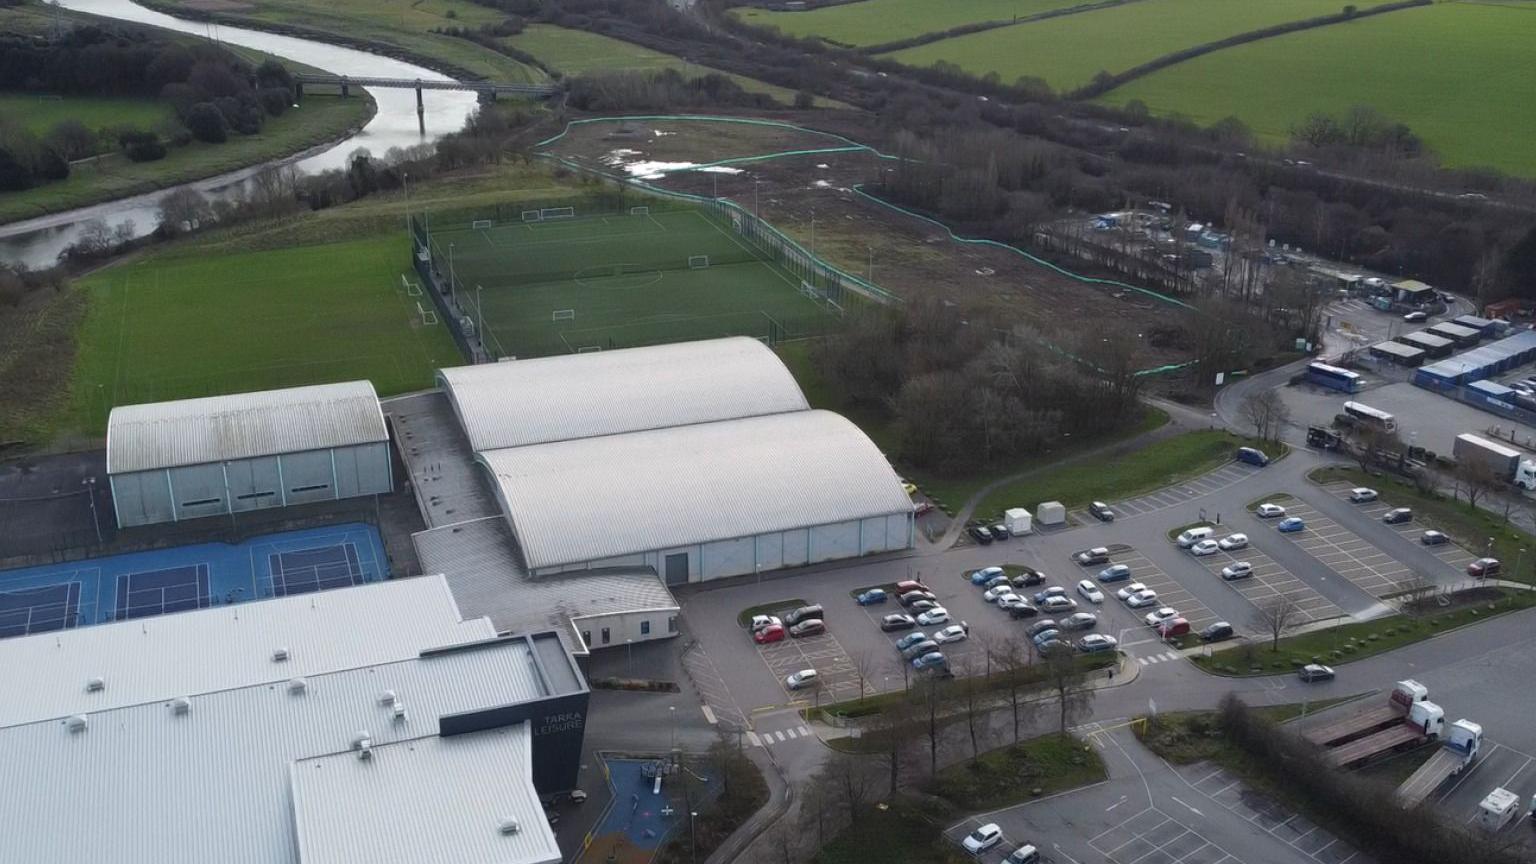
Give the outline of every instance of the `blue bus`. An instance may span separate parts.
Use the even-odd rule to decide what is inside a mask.
[[[1347,393],[1353,393],[1358,392],[1362,384],[1360,375],[1352,371],[1317,362],[1313,362],[1307,367],[1306,378],[1309,382]]]

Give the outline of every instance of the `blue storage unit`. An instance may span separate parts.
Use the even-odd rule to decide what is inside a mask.
[[[1416,385],[1438,391],[1446,391],[1474,383],[1536,360],[1536,331],[1526,330],[1489,344],[1423,367],[1416,372],[1413,381]]]
[[[1490,336],[1496,333],[1498,322],[1490,319],[1472,315],[1461,315],[1451,320],[1451,323],[1479,331],[1485,336]]]

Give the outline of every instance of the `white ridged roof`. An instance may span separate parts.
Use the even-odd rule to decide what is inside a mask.
[[[0,727],[213,691],[415,657],[422,650],[494,637],[495,629],[484,617],[464,622],[445,579],[435,576],[368,584],[350,588],[263,600],[0,640]],[[91,678],[101,678],[106,686],[99,692],[85,691]],[[273,663],[272,652],[279,647],[288,649],[288,660]]]
[[[535,569],[796,528],[912,511],[912,503],[884,456],[862,431],[840,415],[822,410],[796,412],[492,451],[479,456],[495,478],[504,509],[529,567]]]
[[[768,347],[749,337],[726,338],[444,369],[438,373],[475,451],[479,451],[807,409],[809,404],[787,368]]]
[[[290,770],[301,864],[423,864],[440,861],[455,864],[557,864],[562,858],[553,833],[545,819],[532,781],[530,735],[526,724],[447,738],[431,738],[374,748],[372,760],[365,762],[348,753],[296,761]],[[498,828],[505,819],[517,819],[519,831],[503,834]]]
[[[38,864],[299,864],[289,766],[296,759],[347,751],[356,732],[366,729],[376,747],[439,734],[439,717],[520,702],[544,695],[525,642],[517,641],[310,677],[301,695],[280,683],[191,695],[188,713],[178,716],[164,700],[90,714],[87,729],[71,733],[59,719],[0,729],[0,763],[9,782],[0,783],[0,821],[6,827],[0,860]],[[392,690],[407,710],[405,722],[394,722],[379,697]],[[191,649],[179,661],[190,665],[208,661]],[[529,824],[543,816],[536,808],[515,817]],[[452,785],[458,778],[444,774],[438,782]],[[371,814],[368,818],[381,821],[397,814]]]
[[[386,441],[388,437],[382,413],[372,384],[366,380],[119,407],[112,408],[108,424],[107,467],[109,475]]]

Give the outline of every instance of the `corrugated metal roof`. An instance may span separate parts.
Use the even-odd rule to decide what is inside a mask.
[[[807,409],[809,405],[790,372],[768,347],[749,337],[729,338],[443,369],[438,373],[475,451],[479,451]]]
[[[468,617],[488,617],[499,633],[523,633],[553,628],[565,630],[571,637],[570,644],[579,650],[586,650],[572,624],[572,619],[632,611],[677,609],[679,605],[660,577],[650,569],[585,571],[559,576],[531,578],[518,559],[515,541],[504,518],[497,516],[419,532],[412,537],[423,571],[444,574],[461,611]]]
[[[526,642],[516,641],[307,678],[301,695],[278,683],[190,695],[190,709],[180,716],[164,701],[90,714],[86,730],[72,733],[58,719],[0,729],[0,761],[10,782],[0,784],[0,811],[9,829],[0,859],[31,864],[211,864],[299,864],[288,765],[295,759],[347,751],[356,732],[367,729],[376,747],[438,734],[440,716],[526,701],[541,694]],[[406,720],[396,723],[379,697],[392,690],[406,707]],[[537,809],[515,816],[530,825],[543,816]],[[207,662],[194,649],[181,659],[188,664]],[[458,778],[447,775],[437,782],[453,785]]]
[[[378,399],[370,381],[349,382],[118,407],[112,409],[108,424],[107,463],[109,475],[385,441],[388,437]]]
[[[290,770],[301,864],[423,864],[430,861],[457,864],[556,864],[562,857],[553,833],[544,817],[532,782],[530,734],[526,724],[456,737],[427,739],[376,747],[372,759],[366,762],[346,753],[296,761]],[[500,825],[509,818],[518,822],[516,832],[502,833]]]
[[[505,510],[528,566],[533,569],[822,524],[911,511],[913,504],[884,456],[863,432],[843,417],[825,410],[797,412],[491,451],[479,455],[495,477]]]
[[[484,639],[496,634],[486,619],[464,621],[444,578],[423,577],[260,601],[0,640],[0,727],[308,675],[416,656],[422,650]],[[91,678],[101,678],[105,686],[98,692],[86,692]],[[276,648],[287,648],[287,661],[272,662]]]
[[[1394,341],[1382,341],[1371,346],[1370,351],[1380,352],[1406,358],[1410,358],[1424,355],[1424,350]]]
[[[390,417],[398,439],[398,448],[411,478],[419,509],[429,528],[499,514],[499,507],[449,404],[445,394],[435,391],[386,400],[382,404]]]

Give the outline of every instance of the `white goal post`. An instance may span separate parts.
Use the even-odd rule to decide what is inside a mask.
[[[473,220],[470,227],[475,230],[494,228],[494,220],[484,219],[486,220]]]
[[[402,287],[407,296],[418,297],[422,295],[421,288],[419,284],[408,279],[405,274],[401,274],[401,279]]]
[[[419,316],[420,315],[423,325],[429,326],[439,324],[435,310],[425,309],[419,301],[416,305]]]
[[[574,320],[576,316],[575,309],[564,309],[562,310],[552,310],[552,321]]]
[[[585,353],[598,352],[603,350],[602,346],[599,345],[595,346],[581,346],[576,349],[576,353]]]
[[[556,207],[554,208],[542,208],[539,212],[541,220],[564,218],[575,218],[574,207]]]
[[[699,255],[697,256],[690,256],[688,260],[688,265],[689,269],[705,269],[709,267],[709,259],[707,255]]]
[[[521,218],[523,222],[537,222],[541,220],[540,211],[537,210],[521,211]]]
[[[630,215],[634,216],[649,215],[649,206],[632,206],[629,211]]]

